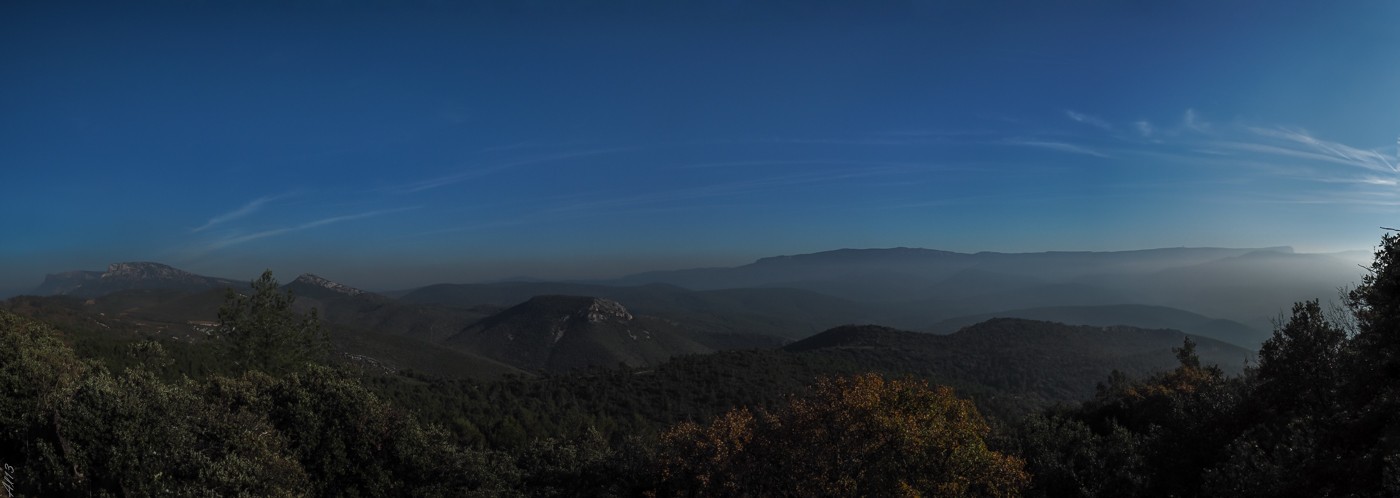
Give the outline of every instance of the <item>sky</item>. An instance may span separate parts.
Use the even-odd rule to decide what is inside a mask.
[[[347,2],[123,2],[9,1],[0,10],[0,290],[33,288],[49,273],[131,261],[157,261],[206,275],[251,279],[266,267],[286,281],[305,271],[370,290],[511,278],[598,278],[649,270],[745,264],[759,257],[846,248],[920,247],[959,251],[1119,250],[1184,246],[1255,247],[1288,245],[1311,252],[1371,249],[1385,227],[1400,224],[1397,154],[1400,117],[1400,5],[1393,2],[1153,2],[639,1]]]

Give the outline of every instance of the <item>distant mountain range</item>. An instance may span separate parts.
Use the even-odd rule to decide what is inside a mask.
[[[880,323],[919,330],[954,317],[1040,307],[1125,305],[1130,304],[1169,307],[1203,315],[1236,321],[1256,330],[1269,330],[1271,321],[1300,300],[1336,298],[1337,290],[1359,281],[1361,272],[1354,254],[1300,254],[1287,247],[1243,249],[1207,248],[1173,248],[1116,252],[962,253],[922,249],[849,249],[801,255],[765,258],[744,266],[641,273],[609,282],[616,285],[667,284],[694,290],[737,288],[785,288],[806,290],[861,303],[881,304],[885,312]]]
[[[744,266],[644,273],[602,282],[503,282],[480,284],[436,284],[386,295],[365,291],[308,273],[286,284],[302,310],[317,308],[328,323],[380,341],[361,340],[365,347],[391,340],[406,359],[414,344],[428,344],[444,355],[460,354],[520,370],[558,370],[589,364],[652,364],[673,355],[780,344],[803,339],[843,324],[870,324],[945,334],[997,317],[1056,321],[1074,325],[1170,328],[1255,349],[1268,334],[1271,320],[1299,300],[1335,297],[1337,289],[1358,280],[1361,271],[1351,259],[1331,255],[1299,254],[1286,247],[1252,249],[1178,248],[1114,252],[964,253],[910,248],[845,250],[761,259]],[[246,281],[202,276],[157,263],[114,263],[105,271],[73,271],[49,275],[33,293],[103,300],[107,309],[144,320],[213,321],[226,289],[247,289]],[[634,318],[628,321],[571,321],[559,328],[552,324],[603,302],[614,303]],[[520,344],[534,340],[553,353],[518,351]],[[652,335],[648,341],[633,338],[640,330]],[[542,340],[562,330],[561,339]]]
[[[711,268],[641,273],[621,278],[617,281],[636,284],[662,282],[697,290],[725,288],[774,286],[805,288],[858,300],[912,300],[938,294],[936,283],[948,279],[969,280],[957,274],[970,270],[979,270],[978,278],[989,274],[998,275],[1026,284],[1071,280],[1099,274],[1144,274],[1180,267],[1196,265],[1257,252],[1293,254],[1289,246],[1258,249],[1174,248],[1115,252],[965,253],[913,248],[871,249],[846,249],[799,255],[762,258],[751,264],[730,268]],[[848,287],[833,285],[844,283],[863,284]]]

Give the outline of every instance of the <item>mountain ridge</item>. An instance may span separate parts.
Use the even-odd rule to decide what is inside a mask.
[[[109,265],[105,272],[78,270],[47,274],[44,281],[33,291],[38,295],[71,295],[79,297],[97,297],[121,290],[142,289],[168,289],[194,291],[241,285],[244,283],[233,280],[199,275],[161,263],[151,262],[117,262]]]
[[[333,292],[350,296],[359,296],[367,293],[366,291],[335,282],[311,273],[303,273],[287,285],[298,284],[322,288]]]
[[[837,250],[762,258],[742,266],[639,273],[611,280],[477,284],[433,284],[401,292],[375,294],[307,272],[286,285],[300,295],[338,304],[346,321],[372,313],[372,322],[441,338],[465,320],[480,317],[540,295],[585,295],[612,299],[641,314],[697,324],[719,332],[764,334],[795,340],[843,323],[872,323],[917,331],[955,317],[1048,307],[1133,305],[1167,307],[1241,324],[1253,330],[1272,330],[1272,320],[1296,301],[1329,297],[1358,278],[1353,263],[1331,255],[1295,252],[1290,246],[1255,248],[1178,247],[1124,251],[1056,251],[1025,253],[978,252],[968,253],[909,247]],[[244,282],[201,276],[155,262],[113,263],[106,272],[74,271],[49,274],[38,293],[93,297],[124,289],[202,290],[246,287]],[[1230,339],[1254,348],[1262,334],[1242,333]],[[427,323],[435,317],[451,319],[452,327],[435,327]],[[1156,326],[1151,320],[1129,320],[1125,325]],[[352,303],[339,297],[364,298]],[[410,307],[389,306],[393,300]]]

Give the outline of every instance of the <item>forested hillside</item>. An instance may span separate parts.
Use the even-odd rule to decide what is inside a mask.
[[[947,496],[1387,496],[1400,491],[1400,299],[1400,237],[1387,235],[1363,283],[1349,293],[1346,314],[1329,316],[1316,301],[1298,303],[1246,368],[1247,350],[1170,330],[1075,326],[1015,319],[988,320],[943,337],[869,326],[839,327],[784,347],[679,356],[649,367],[594,367],[563,373],[468,379],[392,367],[337,352],[336,330],[298,307],[267,273],[245,294],[226,295],[205,341],[142,333],[142,320],[99,321],[76,306],[53,306],[30,297],[11,300],[0,314],[0,456],[19,496],[637,496],[910,495]],[[602,301],[581,300],[600,322],[623,319],[624,309]],[[499,333],[525,332],[528,322],[513,322]],[[572,298],[539,302],[578,309]]]

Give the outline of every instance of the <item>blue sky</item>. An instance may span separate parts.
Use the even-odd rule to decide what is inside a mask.
[[[1400,11],[1394,2],[731,2],[704,2],[182,2],[112,5],[60,2],[6,2],[0,11],[0,208],[8,214],[0,244],[0,289],[29,289],[51,271],[103,268],[113,261],[155,260],[205,274],[247,279],[270,267],[285,279],[310,271],[354,285],[378,289],[523,276],[562,278],[605,277],[643,270],[747,263],[756,257],[852,247],[914,246],[962,251],[1112,250],[1175,246],[1292,246],[1309,251],[1369,249],[1400,212],[1396,149],[1400,126]]]

